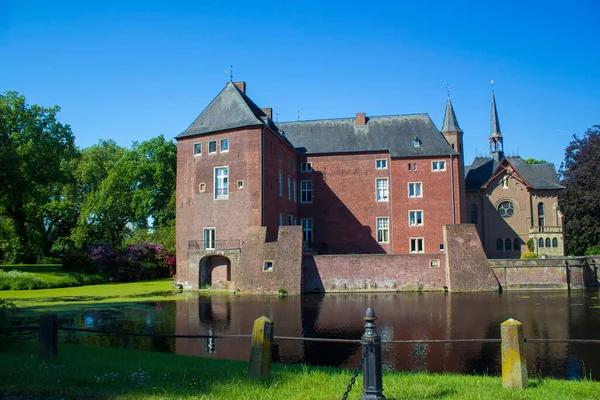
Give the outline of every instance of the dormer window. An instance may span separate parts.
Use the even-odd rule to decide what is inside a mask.
[[[413,140],[413,147],[421,147],[421,142],[419,138],[417,137],[416,136]]]

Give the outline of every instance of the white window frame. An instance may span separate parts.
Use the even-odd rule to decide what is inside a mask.
[[[313,238],[313,218],[301,218],[300,221],[302,228],[302,233],[303,243],[304,249],[308,250],[312,250]]]
[[[242,180],[238,180],[237,183],[237,188],[239,189],[243,189],[244,185],[244,181]]]
[[[439,259],[430,259],[430,268],[435,269],[436,269],[440,268],[441,264],[441,260]]]
[[[376,159],[376,169],[379,170],[387,169],[387,159]]]
[[[207,250],[215,250],[216,248],[216,228],[214,227],[208,227],[203,229],[204,249]]]
[[[200,142],[198,142],[193,144],[193,155],[196,156],[201,155],[202,153],[202,143]],[[198,147],[199,151],[196,151]]]
[[[409,210],[409,226],[422,226],[424,223],[423,214],[424,214],[422,210]],[[419,215],[420,217],[420,223],[419,220]]]
[[[313,202],[312,195],[313,188],[312,184],[312,180],[301,180],[300,183],[300,200],[301,204],[309,204]]]
[[[217,141],[215,140],[213,140],[208,142],[208,154],[216,154],[217,152]],[[211,151],[211,144],[215,145],[214,146],[214,151]]]
[[[300,172],[306,173],[311,172],[313,171],[311,162],[303,162],[301,163]]]
[[[431,162],[433,172],[441,172],[446,171],[446,161],[444,160],[436,160]]]
[[[283,171],[279,170],[278,176],[279,190],[279,196],[282,197],[283,197]]]
[[[229,142],[228,138],[224,138],[226,139],[221,139],[220,144],[220,152],[229,152]],[[223,149],[224,143],[226,143],[227,148],[225,149]]]
[[[389,217],[377,217],[376,220],[376,229],[377,235],[376,239],[378,243],[389,243]]]
[[[229,167],[227,166],[214,167],[214,177],[213,181],[214,185],[214,200],[225,200],[229,198],[229,183],[228,181],[229,175],[228,173]],[[225,174],[222,178],[223,184],[221,190],[225,189],[225,194],[218,194],[219,187],[218,180],[219,179],[218,175],[218,171],[223,169],[225,170]]]
[[[376,201],[379,202],[385,202],[389,201],[389,182],[388,178],[376,178]],[[379,182],[382,182],[382,187],[380,188]]]
[[[422,182],[408,182],[408,197],[411,198],[422,198],[423,196],[423,186]],[[411,185],[413,188],[414,195],[411,196]],[[417,194],[417,186],[419,189],[420,194]]]
[[[291,182],[291,178],[288,174],[287,178],[287,182],[288,196],[288,200],[292,201],[292,195]]]
[[[412,254],[419,254],[424,253],[424,238],[422,237],[412,237],[414,238],[409,238],[409,252]],[[412,246],[414,241],[415,245],[416,246]],[[413,252],[413,247],[415,249]],[[419,243],[421,244],[419,247]]]
[[[274,263],[274,261],[270,260],[265,260],[263,264],[263,272],[269,272],[273,271]]]
[[[206,188],[206,184],[204,183],[200,183],[199,186],[199,192],[205,192]]]
[[[295,180],[293,180],[293,199],[294,203],[297,203],[297,181]]]

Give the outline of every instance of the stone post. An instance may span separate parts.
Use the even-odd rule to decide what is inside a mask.
[[[366,311],[365,320],[365,332],[361,338],[361,349],[364,356],[363,368],[363,393],[360,400],[386,400],[385,396],[383,395],[382,378],[381,345],[381,337],[377,334],[375,322],[376,318],[373,308],[369,307]]]
[[[528,385],[526,358],[524,346],[523,327],[519,321],[510,318],[501,324],[501,337],[502,341],[501,348],[502,370],[502,383],[504,388],[511,389],[525,389]]]
[[[56,314],[51,314],[47,313],[40,316],[39,345],[39,349],[38,356],[43,359],[57,359],[57,325],[58,319]]]
[[[263,316],[255,320],[253,330],[252,340],[248,370],[248,376],[252,378],[270,377],[271,362],[271,345],[273,337],[273,322],[266,317]]]

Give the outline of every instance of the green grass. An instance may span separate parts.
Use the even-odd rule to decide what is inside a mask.
[[[172,288],[172,278],[164,278],[150,281],[143,281],[128,283],[110,283],[86,286],[51,289],[43,289],[31,291],[0,291],[0,298],[12,301],[20,308],[27,308],[31,310],[39,309],[41,307],[45,309],[50,306],[57,308],[61,306],[72,309],[76,306],[85,306],[91,303],[112,303],[150,301],[178,299],[185,295],[198,295],[193,292],[182,294]]]
[[[294,365],[273,364],[271,380],[251,380],[246,377],[247,363],[242,362],[109,348],[79,346],[59,343],[59,359],[54,362],[42,362],[35,356],[36,348],[35,343],[20,343],[0,350],[0,397],[19,396],[23,398],[108,399],[122,400],[139,399],[315,399],[340,399],[351,377],[352,370]],[[529,389],[521,391],[502,390],[500,377],[440,374],[386,372],[383,376],[384,393],[388,399],[488,399],[492,400],[513,399],[594,399],[600,392],[600,383],[591,381],[566,381],[532,377]],[[362,383],[359,376],[349,398],[359,399],[362,389]]]
[[[16,290],[33,289],[56,288],[89,285],[105,282],[109,279],[98,274],[89,274],[62,270],[60,264],[17,264],[15,265],[0,265],[0,290]],[[21,272],[14,277],[7,274],[12,271],[16,271]]]

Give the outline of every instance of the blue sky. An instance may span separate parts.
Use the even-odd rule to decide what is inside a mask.
[[[280,120],[313,119],[348,117],[363,111],[369,116],[417,113],[427,113],[441,129],[448,82],[459,124],[464,131],[466,164],[476,155],[488,154],[491,84],[494,79],[497,104],[506,153],[545,159],[559,166],[573,134],[582,135],[588,127],[600,123],[600,31],[597,23],[600,7],[598,0],[548,1],[489,1],[269,2],[230,2],[74,1],[0,1],[0,92],[13,89],[25,95],[30,103],[62,106],[61,121],[71,125],[79,147],[87,147],[102,139],[112,138],[124,146],[162,134],[171,139],[186,128],[230,79],[224,72],[232,63],[235,80],[247,81],[249,95],[260,107],[272,107]]]

